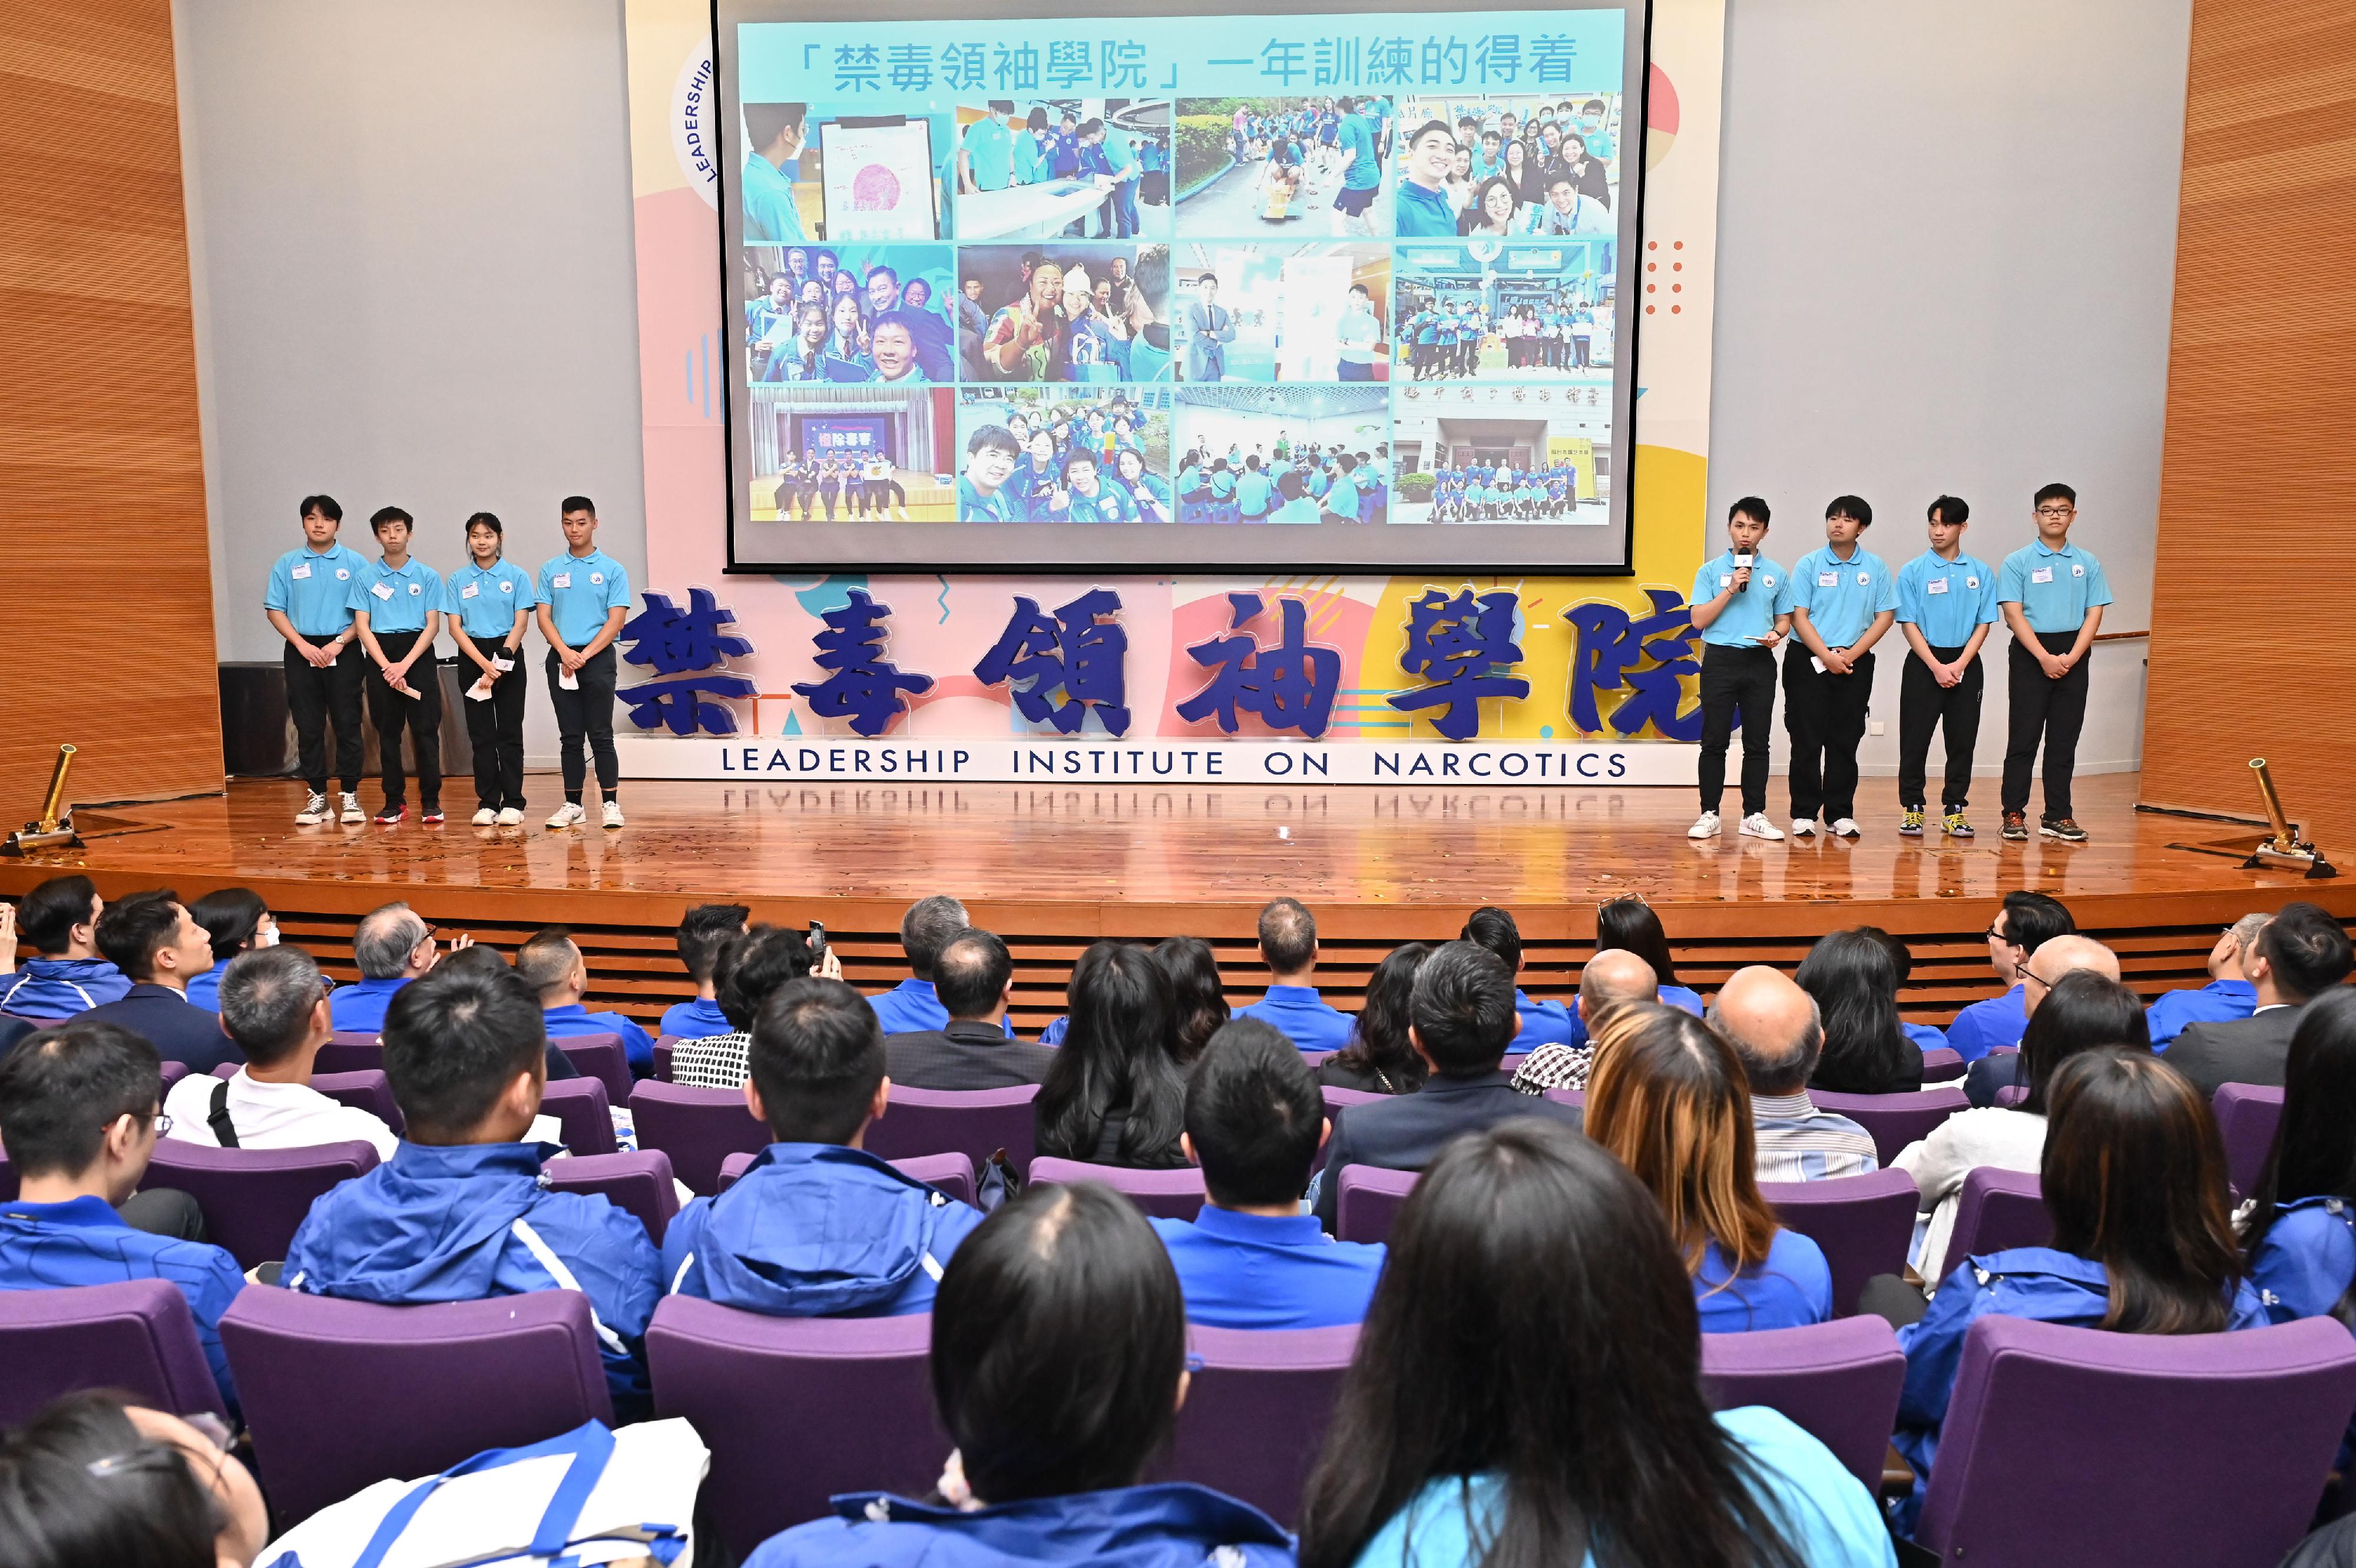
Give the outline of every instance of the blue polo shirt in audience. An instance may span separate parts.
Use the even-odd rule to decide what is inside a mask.
[[[1694,1284],[1702,1333],[1722,1333],[1802,1326],[1828,1320],[1834,1315],[1829,1264],[1816,1241],[1791,1230],[1777,1230],[1763,1262],[1733,1275],[1727,1256],[1715,1240],[1707,1244]]]
[[[669,1007],[660,1022],[660,1034],[684,1041],[732,1032],[733,1027],[715,1000],[698,998]]]
[[[125,996],[132,982],[111,961],[97,958],[79,960],[38,957],[26,961],[16,974],[0,976],[0,1012],[43,1021],[59,1021]]]
[[[891,990],[868,998],[885,1035],[943,1029],[949,1021],[947,1008],[939,1002],[934,983],[909,977]],[[1009,1037],[1014,1036],[1011,1022],[1001,1022],[1002,1032]]]
[[[1947,1048],[1948,1044],[1944,1031],[1932,1026],[1901,1022],[1901,1028],[1908,1038],[1921,1050],[1927,1053],[1931,1050]]]
[[[1965,1005],[1946,1030],[1946,1044],[1968,1063],[1979,1059],[1997,1047],[2017,1047],[2027,1026],[2023,984],[2018,983],[1999,996]]]
[[[404,975],[383,979],[365,979],[338,988],[330,994],[331,1023],[335,1032],[380,1034],[391,997],[412,978]]]
[[[552,1040],[607,1034],[619,1036],[634,1077],[648,1077],[653,1071],[653,1040],[638,1023],[615,1013],[591,1013],[581,1004],[544,1008],[545,1033]]]
[[[1384,1245],[1337,1241],[1326,1236],[1314,1215],[1265,1216],[1239,1213],[1205,1203],[1194,1222],[1167,1219],[1150,1220],[1168,1249],[1183,1286],[1187,1321],[1215,1327],[1258,1330],[1314,1328],[1363,1322],[1387,1256]]]
[[[218,1322],[247,1282],[232,1256],[220,1247],[135,1231],[99,1197],[87,1196],[59,1203],[13,1202],[0,1208],[0,1289],[27,1290],[95,1285],[146,1278],[162,1279],[178,1289],[187,1301],[198,1341],[229,1411],[239,1410],[228,1360],[218,1332]]]
[[[1535,1000],[1517,989],[1515,995],[1518,1029],[1507,1050],[1513,1053],[1527,1052],[1547,1044],[1572,1044],[1575,1028],[1571,1009],[1558,1002]]]
[[[2197,990],[2175,990],[2164,993],[2147,1008],[2147,1022],[2153,1050],[2161,1051],[2191,1023],[2237,1020],[2253,1016],[2255,1008],[2254,987],[2246,981],[2216,980]]]
[[[1314,986],[1273,984],[1261,1001],[1236,1010],[1236,1015],[1255,1018],[1279,1028],[1301,1051],[1337,1051],[1346,1045],[1353,1030],[1354,1018],[1323,1003]]]

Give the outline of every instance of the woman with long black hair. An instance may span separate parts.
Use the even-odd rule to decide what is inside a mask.
[[[1408,1037],[1409,1012],[1415,977],[1431,950],[1427,944],[1410,942],[1393,949],[1379,963],[1368,980],[1364,1006],[1355,1019],[1346,1046],[1317,1068],[1318,1081],[1323,1086],[1386,1094],[1412,1093],[1421,1087],[1430,1069]]]
[[[1795,982],[1816,1001],[1823,1018],[1823,1051],[1809,1088],[1835,1092],[1870,1094],[1917,1090],[1922,1086],[1922,1053],[1906,1037],[1898,1011],[1896,969],[1885,946],[1858,929],[1830,932],[1813,946],[1794,975]]]
[[[1185,1076],[1174,1052],[1174,997],[1169,976],[1150,952],[1130,944],[1108,940],[1093,943],[1076,963],[1067,988],[1068,1026],[1035,1102],[1036,1151],[1056,1157],[1141,1168],[1180,1168],[1188,1163],[1181,1147]]]
[[[1171,982],[1173,1004],[1173,1050],[1181,1066],[1193,1064],[1213,1035],[1231,1017],[1214,951],[1208,943],[1198,938],[1179,936],[1166,939],[1151,950],[1151,956]]]
[[[1777,1412],[1754,1407],[1713,1415],[1702,1396],[1694,1290],[1659,1210],[1637,1180],[1591,1141],[1561,1124],[1516,1118],[1451,1143],[1425,1173],[1392,1230],[1387,1261],[1301,1510],[1301,1568],[1859,1568],[1895,1563],[1873,1499],[1820,1443]]]

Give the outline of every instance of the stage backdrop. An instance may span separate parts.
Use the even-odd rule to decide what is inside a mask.
[[[874,575],[729,576],[722,380],[735,357],[723,316],[711,8],[702,0],[626,0],[649,572],[626,639],[624,767],[632,776],[794,779],[1145,779],[1689,783],[1693,773],[1697,656],[1684,602],[1713,531],[1705,514],[1723,0],[1655,0],[1646,146],[1618,151],[1645,160],[1639,285],[1620,309],[1639,333],[1631,512],[1633,574],[1626,578],[1462,575]],[[889,437],[944,451],[958,434],[952,393],[933,391]],[[844,387],[841,412],[787,439],[855,441],[865,427],[857,387]],[[1464,387],[1435,419],[1527,417],[1506,388],[1494,412]]]

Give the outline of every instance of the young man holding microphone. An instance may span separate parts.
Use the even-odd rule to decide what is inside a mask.
[[[1726,758],[1738,706],[1742,719],[1741,834],[1772,841],[1785,837],[1765,814],[1776,675],[1773,650],[1783,639],[1791,625],[1789,575],[1780,565],[1758,553],[1771,522],[1769,504],[1755,496],[1735,500],[1727,519],[1730,549],[1700,567],[1689,599],[1692,621],[1704,643],[1699,689],[1704,723],[1698,776],[1701,814],[1687,834],[1696,841],[1719,836]]]

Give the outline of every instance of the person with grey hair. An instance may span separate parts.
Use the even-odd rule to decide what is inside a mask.
[[[316,1054],[334,1033],[328,993],[315,960],[298,948],[279,946],[242,951],[228,965],[220,987],[221,1027],[244,1053],[245,1064],[226,1080],[209,1074],[190,1074],[174,1086],[164,1102],[172,1138],[208,1147],[286,1149],[344,1142],[366,1142],[389,1161],[398,1145],[398,1137],[384,1121],[368,1111],[338,1103],[310,1086]]]
[[[1873,1137],[1854,1120],[1816,1108],[1806,1089],[1823,1050],[1824,1028],[1816,1001],[1790,978],[1770,966],[1749,966],[1733,973],[1707,1010],[1706,1022],[1730,1046],[1744,1069],[1751,1098],[1757,1180],[1804,1181],[1870,1174],[1879,1167]]]
[[[429,924],[404,903],[395,902],[365,914],[356,927],[352,941],[354,959],[361,976],[359,983],[339,988],[331,996],[331,1016],[336,1033],[380,1033],[391,998],[401,988],[431,970],[441,956]],[[462,935],[452,941],[451,951],[455,952],[472,944],[472,936]]]
[[[2147,1008],[2147,1015],[2153,1049],[2161,1053],[2183,1030],[2194,1023],[2232,1021],[2252,1017],[2256,1006],[2255,988],[2246,973],[2259,935],[2272,917],[2262,912],[2246,914],[2222,930],[2207,959],[2210,983],[2198,988],[2166,991]]]
[[[1613,1009],[1629,1004],[1659,1001],[1658,977],[1650,963],[1636,954],[1623,950],[1607,949],[1597,953],[1583,969],[1574,1006],[1585,1037],[1579,1045],[1547,1044],[1530,1053],[1514,1074],[1513,1088],[1525,1094],[1538,1095],[1551,1089],[1584,1090],[1590,1075],[1597,1039]]]
[[[892,989],[867,998],[886,1035],[944,1030],[951,1017],[937,993],[934,967],[943,949],[972,925],[960,900],[947,895],[933,895],[918,900],[905,911],[901,924],[900,940],[913,973]],[[1012,1023],[1001,1022],[1003,1035],[1012,1037]]]
[[[1318,950],[1317,927],[1312,913],[1296,898],[1280,897],[1264,906],[1258,921],[1258,947],[1272,977],[1269,988],[1259,1002],[1234,1010],[1234,1016],[1257,1018],[1278,1028],[1301,1051],[1334,1052],[1349,1044],[1354,1019],[1323,1002],[1312,981]]]

